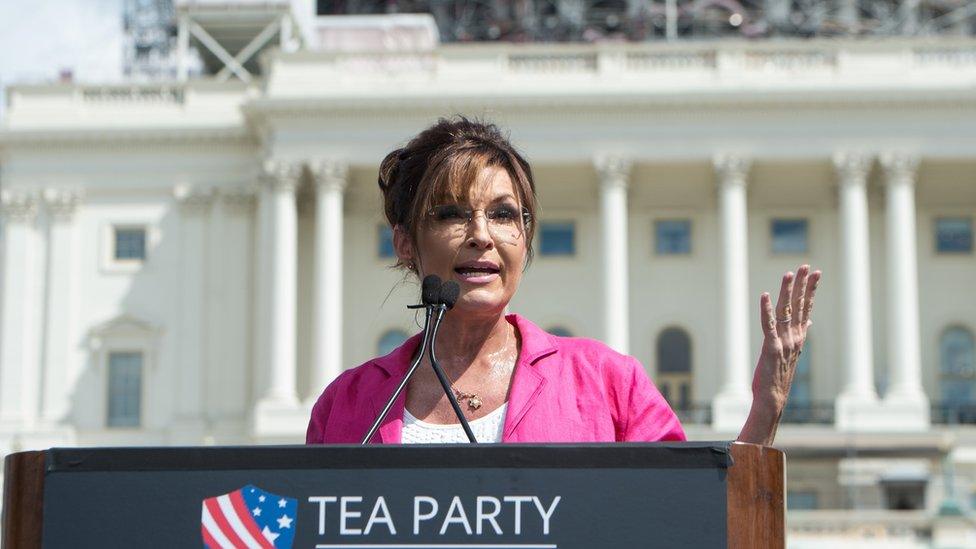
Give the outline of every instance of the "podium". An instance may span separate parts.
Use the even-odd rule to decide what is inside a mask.
[[[10,454],[5,460],[2,545],[5,549],[45,547],[208,547],[235,546],[334,549],[415,548],[548,549],[662,547],[784,547],[784,454],[769,447],[729,442],[684,443],[419,445],[415,446],[296,446],[54,449]]]

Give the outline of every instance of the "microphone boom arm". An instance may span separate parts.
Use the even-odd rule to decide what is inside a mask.
[[[431,329],[430,356],[431,364],[438,379],[453,408],[456,415],[470,443],[478,443],[478,442],[468,422],[463,413],[447,378],[436,357],[434,341],[436,337],[441,321],[446,310],[445,305],[439,305],[437,310],[432,331]]]
[[[431,307],[426,307],[426,314],[421,345],[420,352],[412,363],[407,373],[372,425],[369,431],[363,439],[360,445],[367,445],[378,429],[382,421],[387,415],[393,404],[405,388],[410,379],[419,366],[424,356],[428,346],[428,341],[432,339],[431,331],[428,330],[432,312]]]

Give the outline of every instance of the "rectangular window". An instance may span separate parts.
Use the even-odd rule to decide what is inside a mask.
[[[393,240],[392,229],[387,225],[382,225],[378,227],[378,256],[381,258],[393,258],[395,255]]]
[[[772,249],[773,254],[805,254],[808,250],[808,223],[806,219],[773,219],[771,225]]]
[[[141,261],[145,260],[146,254],[146,232],[145,228],[131,227],[116,227],[114,237],[114,259],[124,261]]]
[[[967,217],[948,217],[936,219],[936,248],[938,253],[945,253],[949,254],[958,253],[971,253],[973,248],[973,232],[972,219]]]
[[[573,222],[542,222],[539,227],[540,235],[540,254],[543,256],[570,256],[575,254],[575,226]]]
[[[817,493],[812,490],[787,490],[787,510],[814,510],[818,509],[818,500]]]
[[[143,355],[139,352],[110,352],[108,363],[108,414],[107,423],[109,427],[138,427],[141,422],[141,403]]]
[[[655,222],[655,247],[657,255],[685,255],[691,253],[691,221],[686,219],[681,220],[659,220]]]

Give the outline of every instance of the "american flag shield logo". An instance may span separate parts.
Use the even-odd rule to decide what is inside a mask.
[[[295,521],[297,513],[297,500],[270,493],[252,485],[248,485],[227,494],[205,499],[202,505],[202,533],[204,545],[209,549],[236,549],[240,548],[269,549],[291,549],[295,535]]]

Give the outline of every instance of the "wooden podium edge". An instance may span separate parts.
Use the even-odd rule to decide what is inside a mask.
[[[785,547],[785,504],[784,497],[785,475],[785,454],[780,450],[760,445],[734,442],[730,449],[734,464],[728,469],[727,486],[727,536],[729,548],[768,548],[779,549]]]
[[[28,451],[11,454],[5,458],[2,521],[2,539],[0,545],[3,549],[40,548],[42,528],[45,460],[45,451]]]

